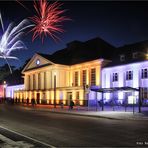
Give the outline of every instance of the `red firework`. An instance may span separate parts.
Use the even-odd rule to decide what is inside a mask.
[[[57,2],[55,2],[50,4],[46,1],[48,0],[41,0],[37,2],[34,1],[34,6],[35,10],[37,13],[38,14],[30,18],[31,20],[35,25],[31,31],[33,32],[32,41],[33,41],[39,36],[42,40],[43,43],[44,37],[46,37],[48,35],[54,39],[56,41],[60,39],[55,35],[58,33],[62,33],[65,31],[61,28],[62,26],[62,24],[61,23],[66,20],[71,20],[65,16],[62,16],[65,11],[60,9],[62,5],[61,3]]]

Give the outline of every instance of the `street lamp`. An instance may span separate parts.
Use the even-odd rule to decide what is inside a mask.
[[[141,113],[141,109],[142,101],[141,102],[142,98],[142,89],[143,88],[139,87],[139,94],[138,105],[139,113]]]
[[[6,98],[6,84],[7,86],[6,81],[3,82],[4,94],[4,102]]]
[[[56,73],[54,73],[54,108],[56,108]]]

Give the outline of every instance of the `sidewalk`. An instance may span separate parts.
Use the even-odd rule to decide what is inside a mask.
[[[69,114],[82,116],[93,117],[102,118],[118,120],[138,120],[136,121],[144,120],[148,120],[148,107],[142,107],[142,113],[138,113],[135,107],[135,111],[133,114],[132,109],[134,108],[128,108],[126,112],[123,110],[117,110],[113,111],[111,110],[113,109],[109,108],[104,111],[98,110],[88,110],[88,108],[86,107],[74,107],[74,109],[70,110],[69,110],[68,106],[64,106],[64,108],[60,108],[62,107],[57,105],[55,109],[53,105],[35,105],[34,107],[30,105],[29,106],[25,105],[20,105],[22,106],[29,109],[34,110],[49,111],[49,112],[65,114]]]

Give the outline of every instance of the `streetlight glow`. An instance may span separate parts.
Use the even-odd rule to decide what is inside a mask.
[[[6,81],[3,82],[4,88],[6,88]]]

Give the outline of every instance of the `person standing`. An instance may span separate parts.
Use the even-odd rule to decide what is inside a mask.
[[[27,105],[29,105],[29,98],[27,98]]]
[[[73,109],[74,103],[72,99],[70,102],[70,109]]]

